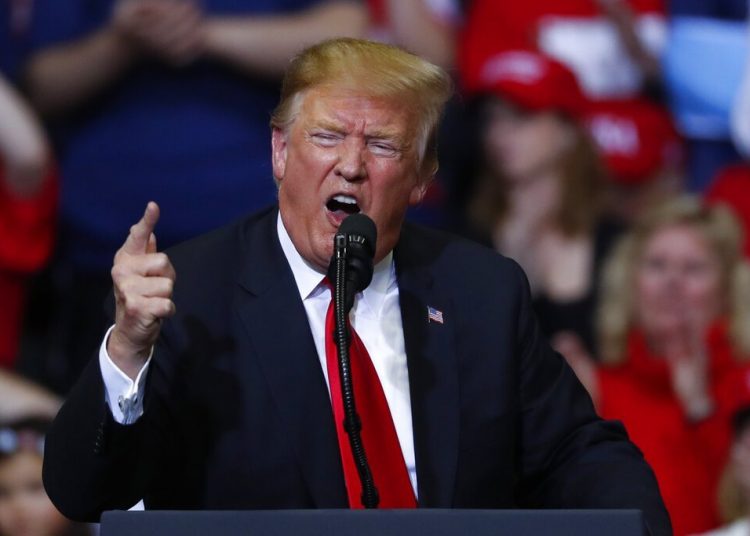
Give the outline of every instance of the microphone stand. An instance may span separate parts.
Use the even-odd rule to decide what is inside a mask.
[[[334,312],[335,324],[334,339],[337,349],[339,370],[344,410],[344,428],[347,433],[353,456],[358,472],[362,488],[361,503],[366,508],[378,508],[379,497],[368,462],[361,436],[362,423],[356,409],[349,355],[350,336],[346,319],[352,304],[347,303],[346,296],[346,251],[348,240],[347,234],[336,235],[334,243],[335,267],[335,277],[333,283]]]

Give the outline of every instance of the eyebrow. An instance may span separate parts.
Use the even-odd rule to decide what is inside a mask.
[[[403,136],[401,136],[392,131],[386,130],[376,130],[366,135],[367,140],[385,140],[392,141],[396,143],[400,146],[407,146],[406,141]]]
[[[321,129],[343,134],[346,130],[339,124],[328,120],[322,119],[310,125],[309,129]]]

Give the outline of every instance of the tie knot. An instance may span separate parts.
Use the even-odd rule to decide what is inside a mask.
[[[325,276],[321,281],[320,285],[321,285],[333,291],[333,284],[331,280],[330,280],[328,276]]]

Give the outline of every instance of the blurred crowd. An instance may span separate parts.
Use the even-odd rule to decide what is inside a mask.
[[[274,202],[268,122],[286,63],[301,47],[334,36],[366,37],[400,45],[448,69],[458,88],[444,118],[439,148],[441,167],[423,203],[409,214],[413,220],[466,236],[518,261],[528,276],[540,325],[552,344],[573,367],[603,417],[621,420],[654,469],[677,535],[750,533],[750,4],[746,0],[265,0],[0,0],[0,535],[90,534],[91,527],[71,524],[55,511],[40,485],[44,430],[84,365],[94,356],[109,321],[106,313],[113,254],[150,199],[163,209],[158,231],[160,250]]]

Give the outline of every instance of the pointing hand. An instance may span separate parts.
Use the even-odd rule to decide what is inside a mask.
[[[116,305],[115,326],[110,335],[107,345],[107,350],[111,358],[120,369],[134,379],[147,359],[159,334],[162,320],[173,315],[175,311],[172,295],[175,279],[175,271],[168,257],[163,253],[157,253],[156,239],[153,230],[159,218],[159,207],[155,202],[149,202],[141,220],[130,228],[130,232],[125,242],[115,255],[112,275]]]

